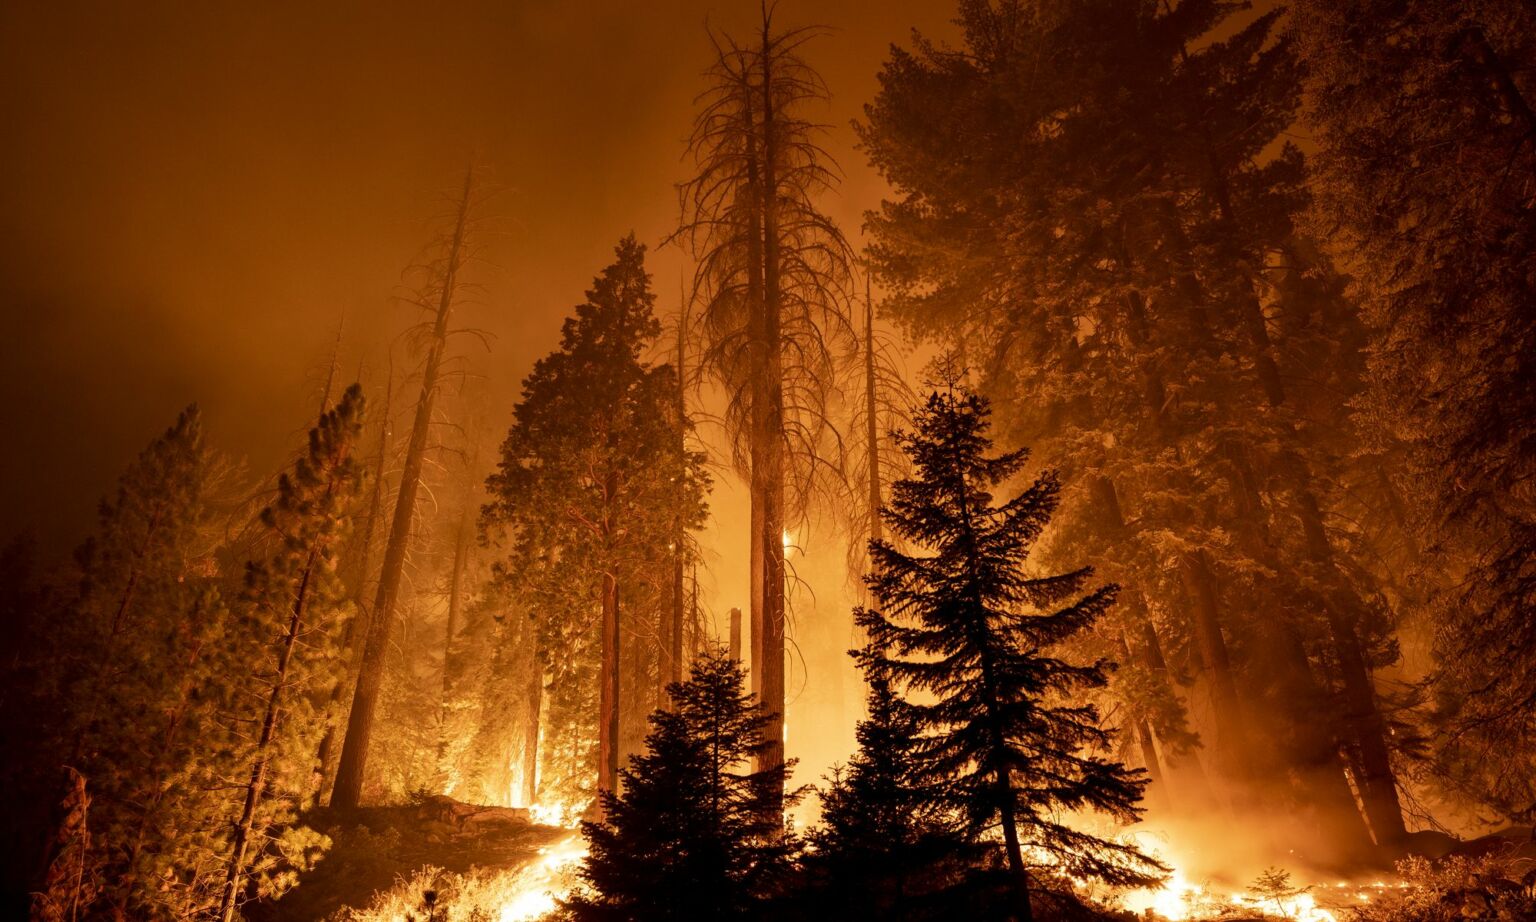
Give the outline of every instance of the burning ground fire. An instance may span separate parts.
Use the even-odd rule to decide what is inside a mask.
[[[536,861],[512,875],[496,917],[499,922],[532,922],[542,918],[557,908],[558,900],[566,895],[574,885],[576,869],[587,853],[587,847],[579,832],[572,832],[569,836],[543,850]]]
[[[1135,836],[1138,846],[1170,867],[1170,875],[1159,887],[1134,890],[1120,895],[1118,902],[1126,909],[1146,918],[1168,922],[1197,922],[1216,919],[1244,910],[1262,915],[1301,922],[1343,922],[1347,917],[1342,911],[1348,907],[1365,905],[1390,888],[1406,888],[1406,884],[1378,880],[1367,883],[1341,881],[1331,884],[1297,884],[1266,893],[1220,886],[1209,881],[1197,882],[1191,880],[1184,863],[1172,856],[1150,836],[1139,834]]]
[[[577,884],[580,865],[587,854],[587,844],[575,826],[571,811],[555,806],[529,812],[539,825],[554,825],[552,819],[568,820],[560,837],[540,848],[530,860],[512,867],[480,867],[463,874],[436,867],[425,867],[408,877],[399,879],[393,887],[376,895],[367,910],[349,909],[345,922],[398,922],[402,919],[485,919],[491,922],[536,922],[549,916]]]
[[[565,834],[539,850],[534,858],[514,868],[480,868],[462,875],[428,867],[378,896],[368,911],[352,911],[347,922],[383,922],[412,917],[423,894],[432,891],[439,911],[448,910],[447,918],[483,918],[497,922],[537,922],[548,917],[578,885],[580,866],[589,850],[575,824],[574,810],[560,805],[530,806],[530,815],[539,825],[562,825]],[[1293,922],[1349,922],[1348,908],[1367,905],[1408,884],[1378,880],[1368,882],[1292,883],[1287,875],[1273,871],[1272,888],[1245,888],[1199,876],[1198,863],[1179,859],[1160,836],[1140,831],[1131,837],[1138,847],[1170,867],[1169,876],[1159,887],[1109,893],[1081,883],[1085,895],[1107,905],[1117,905],[1150,922],[1214,922],[1236,916],[1284,919]]]

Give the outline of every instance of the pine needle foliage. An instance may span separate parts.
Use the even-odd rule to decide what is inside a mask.
[[[845,766],[837,767],[821,795],[822,824],[809,834],[813,848],[805,857],[807,897],[819,910],[835,917],[848,917],[857,912],[873,913],[876,917],[907,920],[952,918],[965,895],[978,895],[973,872],[987,847],[969,840],[954,811],[946,805],[941,783],[923,776],[917,750],[922,744],[922,727],[917,715],[883,681],[875,680],[868,689],[868,715],[856,727],[858,750]]]
[[[961,386],[958,373],[948,372],[915,418],[915,429],[898,437],[916,472],[895,485],[883,518],[912,551],[904,553],[885,540],[870,543],[875,570],[868,580],[876,604],[855,612],[872,643],[862,662],[869,677],[897,687],[922,733],[914,754],[928,780],[941,781],[944,798],[963,814],[971,837],[1002,833],[1016,892],[1015,913],[1028,918],[1029,866],[1115,885],[1140,885],[1157,879],[1163,868],[1134,848],[1075,829],[1063,820],[1064,811],[1097,811],[1127,824],[1138,819],[1145,776],[1105,756],[1113,742],[1093,704],[1077,703],[1084,693],[1105,686],[1107,662],[1082,665],[1056,658],[1051,648],[1090,628],[1113,602],[1117,586],[1089,589],[1089,569],[1032,577],[1026,570],[1029,554],[1059,502],[1060,483],[1048,472],[1010,500],[996,504],[992,491],[1022,471],[1028,456],[1024,449],[989,457],[989,402]]]
[[[740,664],[717,648],[696,660],[688,680],[668,687],[672,705],[651,715],[645,753],[633,757],[621,774],[621,794],[603,793],[604,820],[582,824],[591,852],[582,874],[590,888],[567,903],[566,910],[577,920],[654,920],[741,919],[757,917],[788,874],[796,840],[780,831],[779,818],[766,815],[765,805],[777,805],[790,765],[751,772],[750,762],[767,744],[763,734],[769,717],[744,689]]]

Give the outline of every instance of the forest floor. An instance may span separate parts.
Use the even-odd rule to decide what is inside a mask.
[[[259,901],[242,909],[249,922],[312,922],[349,917],[347,910],[365,910],[383,894],[399,890],[403,882],[431,881],[435,878],[456,879],[480,869],[514,871],[534,863],[546,850],[571,836],[570,830],[534,824],[523,810],[463,804],[446,797],[431,796],[409,805],[364,808],[346,813],[317,808],[302,819],[303,824],[330,837],[333,843],[325,856],[279,899]]]

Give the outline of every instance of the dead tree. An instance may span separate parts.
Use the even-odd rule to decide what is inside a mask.
[[[465,285],[461,276],[472,250],[468,237],[473,203],[473,172],[467,174],[456,204],[451,233],[442,245],[440,254],[427,266],[430,282],[416,300],[432,312],[420,392],[404,459],[390,532],[363,648],[359,672],[330,803],[333,807],[354,808],[360,804],[375,711],[382,683],[385,661],[415,516],[435,404],[444,367],[452,313]]]
[[[750,489],[750,631],[753,645],[752,680],[771,719],[764,732],[768,744],[758,758],[760,771],[784,763],[786,580],[784,535],[792,522],[802,521],[814,498],[842,480],[843,440],[824,412],[856,347],[850,312],[851,252],[840,230],[814,206],[816,197],[836,184],[835,166],[816,140],[822,127],[806,118],[804,109],[827,96],[823,82],[799,54],[819,29],[775,31],[766,5],[759,30],[749,44],[714,35],[716,57],[689,142],[697,173],[681,187],[682,238],[691,244],[697,262],[693,285],[702,370],[729,394],[725,423],[732,442],[732,462]]]

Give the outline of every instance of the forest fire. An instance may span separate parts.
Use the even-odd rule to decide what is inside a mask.
[[[1023,922],[1525,922],[1536,919],[1536,8],[1529,0],[811,0],[343,5],[0,4],[2,146],[0,405],[11,410],[0,465],[0,917],[47,922],[763,922],[768,919]]]
[[[506,892],[501,900],[496,922],[532,922],[545,918],[557,908],[558,901],[568,895],[575,885],[575,868],[587,856],[587,848],[579,835],[573,833],[570,837],[546,849],[531,866],[512,875],[505,888]]]

